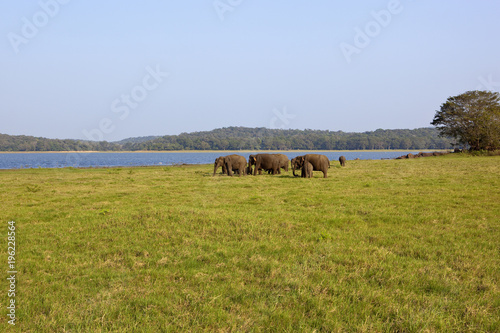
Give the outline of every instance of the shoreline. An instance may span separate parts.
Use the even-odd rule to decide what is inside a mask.
[[[0,151],[0,154],[20,154],[24,153],[29,154],[50,154],[55,153],[78,154],[101,153],[114,153],[118,154],[123,153],[249,153],[253,152],[260,153],[294,153],[309,152],[313,153],[318,152],[318,153],[325,152],[404,152],[419,151],[426,152],[433,151],[431,152],[452,151],[452,149],[377,149],[371,150],[183,150],[161,151],[150,151],[146,150],[130,151]]]

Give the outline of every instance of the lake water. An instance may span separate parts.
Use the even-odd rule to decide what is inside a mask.
[[[252,152],[229,152],[153,152],[111,153],[107,152],[99,153],[0,153],[0,169],[35,168],[89,167],[148,166],[170,165],[183,164],[212,164],[217,157],[232,154],[238,154],[243,156],[247,159]],[[330,152],[282,152],[291,159],[296,156],[311,153],[317,153],[326,155],[331,161],[336,160],[343,154],[348,161],[356,159],[382,159],[393,158],[410,153],[419,153],[416,151],[380,151],[382,152],[372,151],[367,152],[361,151],[353,151],[349,152],[335,151]]]

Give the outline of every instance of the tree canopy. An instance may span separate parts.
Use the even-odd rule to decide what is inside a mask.
[[[471,150],[493,150],[500,149],[500,94],[497,92],[485,91],[469,91],[460,95],[448,98],[447,100],[436,113],[434,118],[431,124],[436,126],[441,136],[452,137],[456,139],[458,144],[469,146]]]
[[[401,149],[405,150],[422,149],[447,149],[452,147],[449,139],[439,137],[439,133],[435,128],[405,129],[386,130],[380,129],[374,131],[358,133],[351,133],[339,131],[317,130],[306,130],[235,127],[228,127],[203,132],[185,133],[160,137],[129,138],[118,142],[103,142],[49,139],[26,136],[12,136],[0,134],[0,151],[87,151],[91,150],[102,151],[130,151],[145,150],[160,151],[183,150],[323,150],[355,150],[378,149]]]
[[[117,151],[121,149],[121,145],[104,141],[97,142],[93,141],[86,141],[67,139],[62,140],[60,139],[50,139],[38,137],[19,135],[21,136],[17,136],[2,134],[0,134],[0,151]]]
[[[185,133],[160,137],[150,141],[135,143],[125,143],[122,149],[131,151],[138,150],[259,150],[355,150],[378,149],[447,149],[452,147],[448,138],[440,138],[437,130],[433,128],[382,130],[357,133],[351,133],[339,131],[317,130],[276,129],[237,127],[228,127],[203,132]]]

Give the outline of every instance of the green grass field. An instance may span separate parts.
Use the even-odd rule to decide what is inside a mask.
[[[17,317],[16,330],[24,332],[79,332],[120,331],[171,332],[193,331],[240,332],[332,332],[500,332],[500,157],[467,157],[452,154],[447,156],[404,160],[349,161],[344,169],[333,161],[327,180],[317,171],[313,179],[294,178],[291,173],[244,177],[212,176],[213,166],[155,167],[98,169],[33,169],[0,171],[1,228],[3,237],[1,269],[7,271],[7,222],[16,221]],[[8,282],[3,274],[1,329],[7,328]]]

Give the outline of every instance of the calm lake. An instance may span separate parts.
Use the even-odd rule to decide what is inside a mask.
[[[97,153],[0,153],[0,169],[35,168],[89,167],[150,166],[184,164],[212,164],[217,157],[232,154],[238,154],[243,156],[247,159],[250,154],[255,154],[255,152],[230,152],[226,151],[224,152],[139,152],[123,153],[119,152],[111,153],[107,152]],[[402,155],[410,153],[418,153],[418,151],[352,151],[348,152],[336,151],[328,152],[282,152],[291,159],[296,156],[311,153],[317,153],[326,155],[331,160],[337,160],[341,155],[345,156],[347,160],[362,159],[380,159],[395,158]]]

